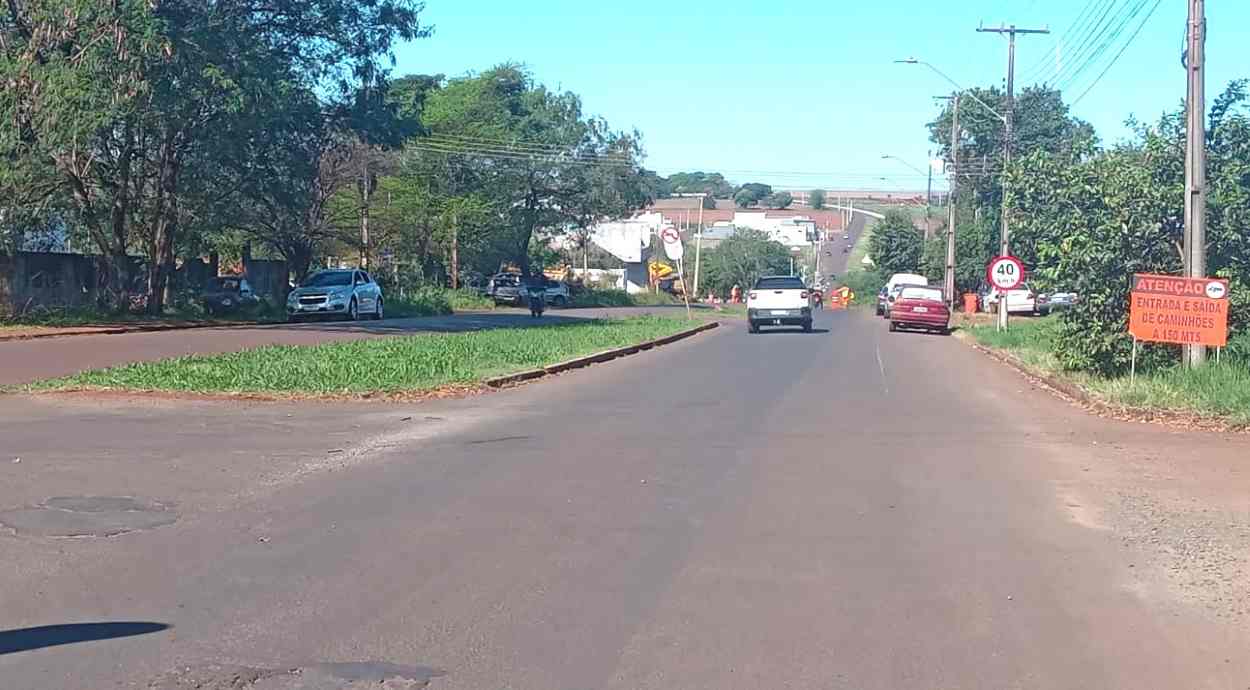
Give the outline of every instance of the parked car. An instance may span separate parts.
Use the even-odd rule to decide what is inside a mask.
[[[495,303],[500,305],[525,306],[528,300],[527,286],[519,273],[501,273],[492,277],[487,287],[487,295],[492,298]],[[533,280],[541,280],[544,291],[546,304],[556,307],[562,307],[567,305],[572,297],[567,283],[551,280],[543,276],[537,276]]]
[[[1009,314],[1023,313],[1030,314],[1039,313],[1036,293],[1026,284],[1022,285],[1007,292],[1006,307]],[[1002,291],[995,289],[990,289],[982,298],[983,310],[996,313],[1000,305]]]
[[[1078,300],[1077,295],[1071,292],[1057,292],[1050,294],[1038,294],[1036,306],[1038,313],[1044,315],[1072,308]]]
[[[261,300],[244,277],[240,276],[222,276],[209,279],[201,296],[205,310],[212,315],[230,312],[245,309],[259,305]]]
[[[759,278],[754,286],[748,293],[747,305],[749,333],[758,333],[761,326],[801,326],[806,333],[812,331],[812,316],[811,293],[800,278],[791,276],[769,276]]]
[[[877,293],[876,308],[876,316],[886,316],[886,308],[888,293],[888,289],[886,286],[882,286]]]
[[[888,311],[889,329],[892,333],[902,328],[929,330],[949,335],[950,312],[944,300],[943,290],[935,287],[915,286],[902,286],[897,297]]]
[[[923,283],[912,284],[906,283],[899,283],[890,288],[886,296],[883,317],[889,319],[890,310],[899,297],[904,288],[915,287],[928,287]]]
[[[288,295],[287,306],[288,321],[295,322],[309,317],[326,316],[342,316],[349,320],[357,320],[364,315],[377,320],[384,318],[384,298],[380,287],[367,272],[357,269],[330,269],[316,272]]]

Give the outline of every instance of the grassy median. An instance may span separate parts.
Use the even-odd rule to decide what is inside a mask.
[[[965,326],[960,329],[982,345],[1009,353],[1028,367],[1040,373],[1061,378],[1080,387],[1097,400],[1113,405],[1135,410],[1180,412],[1221,419],[1235,427],[1250,427],[1250,361],[1236,354],[1224,357],[1218,364],[1213,361],[1202,367],[1190,370],[1179,366],[1139,373],[1134,382],[1128,376],[1104,377],[1064,370],[1052,352],[1052,344],[1061,325],[1057,316],[1041,318],[1014,318],[1008,331],[1000,332],[991,324]]]
[[[424,391],[444,386],[478,384],[491,377],[549,365],[565,360],[670,335],[697,325],[683,319],[644,316],[635,318],[587,321],[449,334],[427,334],[304,346],[273,346],[220,355],[186,357],[150,363],[138,363],[32,384],[31,390],[93,389],[277,395],[339,395],[388,394]]]

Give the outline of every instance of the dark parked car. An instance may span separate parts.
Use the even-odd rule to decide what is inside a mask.
[[[246,279],[240,276],[223,276],[210,279],[207,283],[201,297],[205,310],[210,314],[218,314],[230,312],[257,306],[262,301],[255,293]]]

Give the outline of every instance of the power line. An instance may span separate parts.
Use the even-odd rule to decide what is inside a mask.
[[[1138,0],[1137,5],[1133,7],[1130,13],[1122,20],[1113,33],[1106,38],[1099,46],[1089,61],[1078,71],[1071,75],[1059,88],[1066,89],[1074,86],[1078,81],[1085,70],[1097,64],[1104,53],[1117,43],[1120,37],[1131,23],[1133,22],[1146,6],[1149,0]]]
[[[1127,49],[1134,41],[1142,29],[1148,22],[1163,0],[1156,0],[1146,15],[1134,30],[1127,41],[1121,48],[1113,58],[1090,84],[1079,96],[1070,103],[1072,107],[1086,96],[1101,80],[1110,70]]]
[[[569,145],[549,144],[538,142],[529,142],[522,140],[505,140],[482,137],[472,137],[438,133],[434,133],[421,139],[451,144],[475,146],[505,150],[545,153],[571,153],[581,155],[591,155],[586,152],[577,152],[578,145]],[[628,153],[619,152],[595,153],[598,157],[626,157]]]
[[[1099,6],[1113,2],[1113,0],[1090,0],[1084,8],[1064,31],[1050,52],[1050,57],[1044,56],[1028,69],[1026,81],[1038,82],[1045,80],[1038,79],[1049,71],[1059,69],[1053,66],[1055,59],[1064,45],[1073,45],[1082,39],[1077,34],[1082,33],[1077,28],[1083,26],[1090,30],[1094,27],[1084,23]],[[1068,40],[1070,36],[1073,40]]]
[[[1086,38],[1078,48],[1071,61],[1066,63],[1052,77],[1050,83],[1061,90],[1069,85],[1102,57],[1110,44],[1116,40],[1131,20],[1148,0],[1124,0],[1122,5],[1111,5],[1100,19],[1096,27]]]

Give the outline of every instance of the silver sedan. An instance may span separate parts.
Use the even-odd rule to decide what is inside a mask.
[[[310,317],[323,316],[341,316],[353,321],[365,317],[381,320],[384,315],[384,300],[381,289],[367,272],[357,269],[331,269],[317,272],[311,276],[288,296],[286,307],[288,320],[294,322]]]

